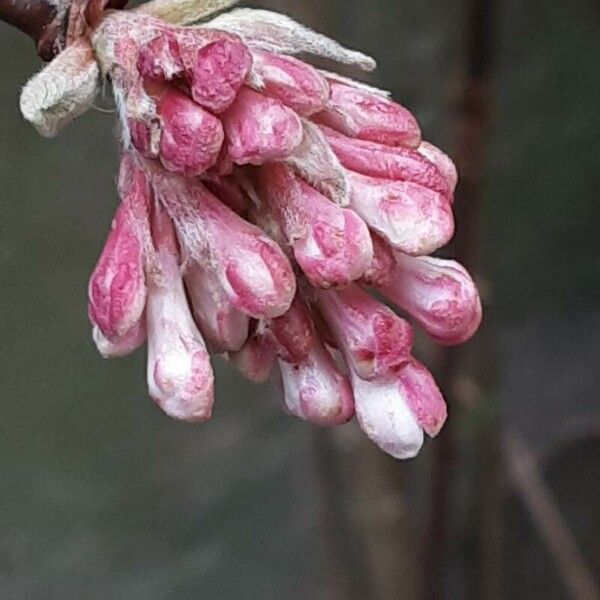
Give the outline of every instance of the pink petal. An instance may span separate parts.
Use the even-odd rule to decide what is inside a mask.
[[[197,105],[184,94],[174,89],[169,89],[163,93],[158,102],[158,112],[162,121],[162,132],[160,140],[160,157],[163,164],[167,169],[190,177],[199,175],[216,164],[224,138],[222,126],[218,119]]]
[[[335,291],[323,291],[318,294],[318,304],[335,338],[347,361],[362,379],[372,379],[390,372],[408,362],[412,346],[412,331],[410,325],[391,310],[364,291],[357,284],[351,284],[344,289]]]
[[[209,266],[193,262],[185,275],[185,281],[190,299],[194,317],[202,334],[211,345],[215,352],[236,351],[242,347],[248,338],[249,317],[235,308],[219,282],[217,274]]]
[[[306,304],[297,296],[289,309],[284,315],[273,319],[266,323],[263,337],[275,350],[281,359],[292,364],[297,364],[306,359],[312,346],[317,340],[313,323]]]
[[[197,51],[196,63],[192,71],[191,86],[192,96],[195,102],[214,113],[219,114],[231,106],[247,75],[252,65],[252,57],[246,46],[239,40],[228,36],[206,45]]]
[[[183,75],[184,71],[184,67],[180,53],[179,44],[175,35],[173,32],[165,31],[140,47],[138,52],[137,63],[137,70],[144,79],[164,81],[168,81]]]
[[[325,134],[333,150],[340,160],[343,166],[350,170],[374,177],[415,183],[439,193],[450,200],[452,195],[449,184],[436,166],[414,149],[402,147],[390,147],[372,142],[348,138],[326,127],[321,127]]]
[[[375,178],[348,171],[351,190],[350,196],[351,206],[370,227],[386,239],[391,246],[407,254],[414,255],[430,254],[447,243],[454,235],[454,221],[451,207],[446,197],[435,191],[414,183]]]
[[[438,148],[429,142],[423,141],[417,149],[417,151],[435,165],[446,180],[451,191],[454,192],[458,182],[458,175],[456,167],[452,159]]]
[[[263,383],[267,381],[270,375],[275,359],[275,353],[271,346],[261,338],[251,337],[238,352],[230,353],[230,360],[246,379],[254,383]]]
[[[326,80],[316,69],[300,60],[289,56],[261,51],[254,51],[254,69],[262,82],[261,90],[264,94],[280,101],[291,108],[301,116],[307,116],[323,109],[329,95],[329,86]]]
[[[346,284],[362,276],[372,261],[372,245],[368,230],[364,223],[353,211],[341,208],[330,201],[298,177],[287,167],[281,164],[273,164],[260,170],[260,189],[262,196],[277,219],[288,242],[293,248],[295,258],[312,285],[325,288]]]
[[[316,121],[332,128],[350,137],[379,143],[388,146],[400,146],[417,147],[421,141],[421,131],[415,118],[406,108],[386,98],[356,87],[343,84],[338,81],[330,80],[329,84],[331,89],[329,101],[326,108],[314,117]]]
[[[443,397],[431,373],[420,363],[414,359],[398,371],[398,380],[402,396],[406,399],[408,406],[420,425],[430,437],[436,437],[447,419],[447,408]]]
[[[331,356],[320,341],[316,340],[308,355],[301,363],[293,365],[280,359],[279,364],[283,382],[285,403],[288,409],[293,415],[318,425],[333,426],[345,423],[351,419],[354,413],[354,405],[352,391],[348,380],[340,373]]]
[[[226,133],[228,154],[233,162],[240,165],[249,164],[257,165],[284,158],[290,155],[302,140],[302,124],[296,113],[275,99],[269,98],[246,87],[242,87],[232,105],[222,116],[223,125]]]
[[[146,340],[146,327],[143,315],[139,321],[120,337],[106,338],[101,331],[98,326],[94,326],[92,336],[95,344],[100,354],[107,359],[124,357],[130,354],[139,348]]]
[[[398,254],[393,280],[388,284],[378,288],[388,298],[409,313],[439,343],[449,345],[461,344],[469,339],[476,331],[481,321],[482,314],[481,303],[476,286],[467,271],[458,262],[430,257],[414,257]]]
[[[393,276],[393,271],[395,267],[395,259],[391,249],[387,243],[377,234],[371,232],[371,237],[373,245],[373,258],[370,265],[360,281],[366,285],[381,286],[390,282]]]
[[[149,288],[147,308],[148,358],[147,376],[150,395],[168,415],[174,418],[191,422],[208,420],[212,413],[214,377],[205,344],[193,321],[188,305],[178,264],[172,249],[177,245],[172,232],[170,240],[166,223],[160,223],[154,230],[160,233],[154,238],[157,246],[156,263],[158,274],[154,276]],[[157,219],[166,220],[164,216],[158,214]]]
[[[417,455],[421,448],[424,440],[423,431],[410,410],[397,382],[394,376],[383,377],[370,381],[363,380],[356,374],[352,372],[352,386],[354,395],[357,420],[361,428],[370,439],[381,449],[392,456],[399,459],[409,459]]]
[[[150,191],[144,174],[134,167],[127,156],[122,161],[121,178],[121,186],[122,202],[118,209],[102,253],[90,279],[88,290],[89,303],[88,312],[92,324],[96,325],[105,337],[109,340],[123,336],[141,317],[146,301],[146,287],[144,269],[144,250],[140,232],[147,226],[147,205],[149,201]],[[130,178],[128,182],[123,181],[124,176]]]

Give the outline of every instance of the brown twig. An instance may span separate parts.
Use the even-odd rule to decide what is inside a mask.
[[[565,522],[552,493],[544,481],[537,467],[535,457],[523,438],[515,432],[510,432],[505,435],[504,452],[507,469],[511,482],[526,506],[560,573],[569,597],[575,600],[600,600],[600,591],[571,531]]]
[[[12,25],[33,39],[39,56],[44,60],[49,61],[61,51],[67,45],[69,25],[72,15],[71,7],[75,5],[88,21],[93,23],[106,8],[118,9],[123,8],[128,0],[0,0],[0,20]]]

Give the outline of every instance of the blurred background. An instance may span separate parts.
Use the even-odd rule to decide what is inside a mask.
[[[86,316],[86,281],[102,246],[117,200],[114,183],[118,159],[112,115],[92,110],[55,140],[43,140],[19,118],[18,90],[40,66],[30,40],[1,23],[0,250],[0,378],[0,598],[7,600],[195,600],[315,600],[598,598],[600,577],[600,366],[600,262],[598,258],[600,173],[600,4],[595,0],[425,0],[273,0],[245,4],[277,9],[378,58],[380,68],[368,81],[393,91],[395,98],[416,112],[426,137],[455,156],[462,176],[456,203],[458,234],[446,254],[460,258],[476,275],[485,303],[485,322],[478,336],[463,348],[442,350],[420,343],[420,355],[432,367],[450,403],[450,423],[412,462],[396,462],[375,449],[352,423],[335,431],[319,430],[282,414],[277,389],[247,385],[225,363],[217,361],[217,404],[212,422],[197,427],[166,419],[146,396],[143,351],[121,361],[102,361],[92,344]]]

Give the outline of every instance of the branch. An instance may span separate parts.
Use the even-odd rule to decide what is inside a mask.
[[[68,41],[67,36],[71,14],[71,6],[76,3],[78,8],[83,14],[88,23],[93,23],[100,14],[106,9],[119,9],[125,6],[128,0],[0,0],[0,20],[12,25],[33,39],[39,56],[46,61],[50,60],[66,47]]]

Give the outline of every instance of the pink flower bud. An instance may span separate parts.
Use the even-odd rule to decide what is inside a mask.
[[[231,362],[241,373],[245,378],[252,382],[257,384],[266,382],[270,375],[275,359],[275,353],[272,347],[263,339],[259,337],[251,337],[238,352],[230,353],[229,357]]]
[[[165,31],[140,47],[137,59],[137,69],[143,79],[169,81],[184,74],[184,66],[181,57],[178,42],[173,32]]]
[[[195,64],[191,73],[191,80],[190,84],[192,96],[196,103],[216,114],[220,114],[229,108],[235,99],[252,65],[252,57],[250,52],[240,40],[231,35],[226,35],[221,32],[211,32],[219,38],[197,50]]]
[[[453,345],[465,342],[475,333],[481,321],[482,313],[480,300],[476,286],[467,271],[458,262],[430,257],[412,257],[396,254],[397,263],[392,281],[378,289],[388,298],[411,315],[437,342],[447,345]]]
[[[316,339],[307,357],[300,364],[290,364],[280,359],[279,364],[283,382],[285,403],[288,409],[293,415],[318,425],[329,426],[339,425],[345,423],[351,419],[354,413],[354,405],[352,391],[348,380],[340,373],[331,356],[320,341]]]
[[[329,86],[325,78],[313,67],[293,57],[268,52],[254,51],[254,69],[263,84],[261,90],[264,94],[280,101],[291,108],[301,116],[308,116],[323,109],[329,96]]]
[[[147,205],[149,201],[150,191],[145,177],[139,169],[134,169],[126,156],[122,164],[120,188],[122,200],[114,219],[104,248],[90,279],[88,290],[89,303],[88,312],[90,320],[109,341],[121,337],[140,320],[146,301],[146,287],[144,269],[144,258],[143,241],[140,237],[140,233],[147,225]],[[129,181],[123,181],[124,176],[131,177]]]
[[[384,237],[391,246],[407,254],[414,255],[430,254],[447,243],[454,235],[454,221],[451,207],[446,197],[435,191],[414,183],[375,178],[351,172],[347,172],[351,188],[350,198],[352,207],[370,227]]]
[[[162,132],[160,140],[160,157],[163,164],[168,170],[181,173],[189,177],[200,175],[216,163],[224,140],[224,135],[221,123],[218,119],[197,105],[180,91],[173,89],[169,89],[163,93],[158,101],[158,112],[162,121]]]
[[[373,248],[373,259],[370,265],[360,281],[366,285],[381,286],[390,282],[393,276],[393,272],[395,267],[395,258],[388,244],[377,234],[371,233]]]
[[[318,304],[347,361],[362,379],[372,379],[385,374],[407,363],[412,349],[412,331],[410,325],[391,310],[364,291],[357,284],[351,284],[344,289],[335,291],[331,290],[319,292]]]
[[[289,363],[298,364],[306,359],[312,346],[317,341],[313,323],[306,304],[297,296],[289,310],[283,315],[269,321],[265,326],[263,334],[264,339],[274,348],[280,358]]]
[[[438,148],[429,142],[423,141],[417,149],[417,151],[435,165],[446,180],[451,191],[453,194],[458,182],[458,175],[456,167],[450,157],[448,156]]]
[[[236,351],[243,346],[248,336],[249,320],[248,316],[233,307],[232,303],[219,282],[218,277],[210,266],[193,262],[185,275],[185,280],[195,319],[204,337],[214,348],[215,352]]]
[[[361,428],[372,441],[385,452],[398,459],[409,459],[417,455],[424,441],[423,430],[409,408],[394,375],[369,381],[363,380],[356,373],[351,373],[357,420]]]
[[[321,127],[325,134],[334,152],[338,157],[344,167],[350,170],[370,176],[379,178],[411,182],[423,186],[441,194],[449,200],[452,194],[448,183],[436,166],[414,149],[402,147],[390,147],[372,142],[346,137],[326,127]]]
[[[415,118],[406,108],[382,96],[371,93],[361,88],[343,84],[338,81],[330,80],[330,97],[326,108],[322,112],[315,116],[315,120],[336,130],[350,137],[375,142],[389,146],[406,146],[415,148],[421,143],[421,131]]]
[[[108,359],[123,357],[130,354],[140,347],[146,340],[146,329],[144,316],[126,332],[122,336],[109,339],[104,336],[98,326],[94,326],[92,336],[98,350],[103,357]]]
[[[178,233],[186,252],[199,262],[209,259],[215,268],[219,281],[235,308],[255,318],[271,318],[279,316],[288,310],[296,291],[296,282],[292,267],[280,247],[257,227],[247,222],[223,204],[197,180],[185,179],[168,173],[154,165],[147,163],[155,191],[176,223]]]
[[[204,421],[211,417],[213,398],[213,373],[204,341],[198,331],[190,313],[176,256],[173,252],[176,245],[173,231],[169,232],[168,216],[160,213],[155,216],[154,241],[157,248],[156,267],[158,271],[149,286],[147,309],[148,351],[148,361],[147,376],[150,395],[170,417],[187,421]]]
[[[406,403],[420,425],[431,438],[437,436],[446,421],[447,415],[447,408],[443,397],[431,373],[420,363],[413,358],[409,363],[397,372],[401,395],[406,399]]]
[[[361,277],[372,261],[372,245],[368,230],[363,221],[351,210],[342,208],[330,201],[293,173],[291,169],[281,164],[272,164],[260,170],[260,187],[262,196],[277,219],[288,242],[292,246],[296,260],[312,285],[325,288],[344,285]]]
[[[302,125],[299,117],[292,110],[273,98],[269,98],[246,87],[242,87],[234,102],[226,112],[221,115],[227,139],[227,147],[229,156],[233,162],[240,165],[249,164],[257,165],[284,158],[290,155],[302,140]]]

